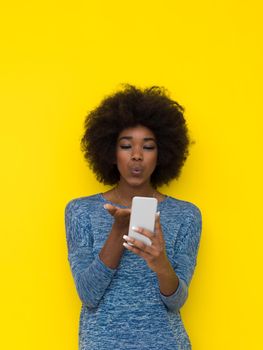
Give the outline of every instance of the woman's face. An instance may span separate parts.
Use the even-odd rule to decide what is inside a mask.
[[[120,175],[120,180],[125,182],[132,186],[138,186],[150,183],[150,178],[157,164],[157,156],[158,152],[156,139],[151,130],[143,126],[139,125],[137,126],[124,129],[119,135],[117,141],[116,157],[117,165]]]

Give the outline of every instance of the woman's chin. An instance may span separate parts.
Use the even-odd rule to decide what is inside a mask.
[[[131,177],[133,178],[125,179],[125,181],[129,186],[134,187],[138,187],[138,188],[149,184],[149,180],[146,180],[142,178],[136,177]]]

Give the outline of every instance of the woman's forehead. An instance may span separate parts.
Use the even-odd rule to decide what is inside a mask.
[[[142,126],[135,126],[137,127],[132,127],[126,128],[120,132],[118,139],[119,140],[123,138],[128,139],[151,139],[155,140],[156,139],[152,131],[146,127]]]

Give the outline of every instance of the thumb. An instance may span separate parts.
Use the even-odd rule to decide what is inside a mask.
[[[155,215],[155,230],[157,234],[160,233],[161,229],[160,218],[160,211],[158,211]]]

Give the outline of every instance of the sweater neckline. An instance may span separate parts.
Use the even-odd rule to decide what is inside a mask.
[[[102,200],[103,201],[106,203],[108,203],[115,206],[122,208],[129,208],[128,206],[120,205],[122,204],[117,204],[109,200],[104,197],[102,192],[101,192],[99,193],[98,194],[98,195]],[[158,200],[157,206],[158,208],[165,204],[168,200],[171,197],[167,195],[165,195],[164,201],[163,199],[160,203]]]

